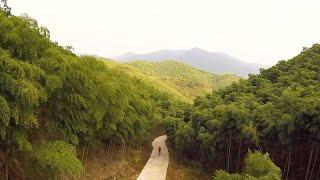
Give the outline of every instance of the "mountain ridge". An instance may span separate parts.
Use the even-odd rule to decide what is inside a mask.
[[[138,53],[128,53],[112,58],[113,59],[124,62],[130,62],[135,60],[152,61],[157,61],[172,60],[188,64],[189,65],[200,69],[206,71],[218,74],[224,74],[229,73],[244,77],[245,77],[252,73],[254,74],[258,73],[260,68],[267,67],[264,65],[253,63],[248,63],[232,56],[224,52],[212,52],[196,47],[186,50],[181,49],[179,50],[161,50],[155,51],[148,53],[136,54]]]

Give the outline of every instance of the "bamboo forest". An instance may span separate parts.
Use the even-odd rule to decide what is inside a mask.
[[[320,179],[320,43],[307,47],[301,47],[301,52],[287,60],[281,60],[271,67],[261,67],[258,73],[250,73],[245,77],[232,72],[223,74],[207,71],[182,61],[167,59],[163,61],[152,61],[152,55],[147,56],[151,61],[144,60],[141,55],[130,61],[120,61],[93,55],[75,53],[74,48],[52,40],[51,31],[27,14],[14,15],[6,0],[1,0],[0,7],[0,179],[140,179],[165,179],[262,180],[298,179],[311,180]],[[208,54],[199,57],[209,57],[209,53],[197,48],[186,52],[179,51],[178,57],[185,57],[189,53]],[[162,174],[151,161],[162,163],[165,170]],[[172,52],[160,51],[167,55]]]

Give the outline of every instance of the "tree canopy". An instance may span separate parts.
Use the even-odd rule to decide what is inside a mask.
[[[4,154],[5,158],[5,169],[0,169],[5,179],[11,176],[9,171],[17,167],[11,167],[12,162],[19,160],[18,153],[33,154],[32,158],[41,167],[45,174],[65,174],[72,175],[81,173],[82,164],[77,158],[75,148],[85,147],[96,142],[123,144],[142,139],[147,134],[150,127],[161,119],[166,110],[165,103],[172,104],[169,95],[142,81],[138,77],[132,76],[128,73],[124,73],[121,69],[112,69],[102,61],[93,57],[75,55],[70,47],[63,47],[50,40],[50,32],[44,27],[38,25],[37,21],[26,15],[18,16],[12,15],[6,11],[6,6],[1,6],[0,13],[0,138],[0,152]]]
[[[310,48],[306,48],[297,56],[287,61],[280,61],[274,66],[268,69],[262,69],[258,75],[251,75],[247,80],[243,80],[230,86],[195,99],[194,105],[181,111],[188,111],[188,116],[171,118],[175,121],[167,121],[167,133],[171,135],[169,137],[177,150],[183,149],[187,156],[199,160],[208,167],[212,166],[216,169],[222,168],[229,172],[234,172],[244,165],[243,158],[248,149],[257,150],[264,152],[269,152],[271,159],[284,170],[282,176],[286,178],[293,177],[312,179],[319,178],[319,171],[318,148],[319,133],[320,91],[320,44],[315,44]],[[181,133],[187,130],[190,133]]]

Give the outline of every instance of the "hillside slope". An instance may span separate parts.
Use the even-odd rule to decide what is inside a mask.
[[[198,48],[193,48],[189,50],[162,50],[144,54],[127,53],[120,56],[114,58],[126,62],[134,61],[135,60],[154,61],[173,60],[188,64],[189,65],[209,72],[221,74],[229,73],[234,74],[245,77],[251,73],[258,73],[259,69],[265,66],[259,64],[247,63],[240,60],[225,53],[219,52],[211,52]]]
[[[135,147],[139,148],[148,135],[151,128],[159,123],[168,108],[161,105],[166,103],[174,104],[167,95],[159,92],[152,86],[136,78],[115,69],[109,68],[101,61],[89,56],[78,57],[67,47],[63,47],[50,40],[48,30],[44,27],[39,27],[37,21],[27,16],[14,16],[0,7],[0,153],[0,179],[85,179],[88,167],[85,163],[89,153],[101,146],[108,159],[104,162],[109,164],[114,163],[114,159],[110,160],[109,155],[113,156],[114,149],[117,148],[117,159],[123,159],[125,152],[133,144],[130,142],[139,142]]]
[[[190,158],[194,158],[203,164],[207,164],[207,170],[222,169],[226,171],[216,171],[214,179],[225,179],[230,176],[227,172],[237,172],[241,174],[233,174],[234,179],[280,179],[281,175],[283,179],[320,179],[320,162],[318,157],[320,134],[320,125],[319,121],[320,113],[320,44],[316,44],[309,48],[304,48],[300,54],[287,61],[280,61],[273,67],[261,70],[259,75],[253,75],[244,80],[195,100],[193,107],[185,109],[185,116],[167,119],[167,135],[178,152]],[[257,168],[256,172],[265,172],[258,177],[246,170],[252,168],[247,165]],[[250,150],[261,150],[265,155],[259,154],[251,155]],[[247,177],[254,176],[254,178],[241,178],[242,174]],[[241,172],[241,164],[246,164]],[[271,159],[276,164],[272,165]],[[266,162],[262,162],[263,158]]]
[[[173,61],[152,62],[140,61],[134,61],[126,64],[118,63],[111,61],[106,61],[106,63],[109,67],[113,67],[124,72],[140,78],[150,84],[155,86],[159,90],[167,92],[177,98],[183,101],[188,102],[192,102],[195,97],[206,94],[214,89],[219,89],[230,85],[234,82],[239,81],[239,77],[232,75],[217,75],[200,70],[189,66],[185,64]]]

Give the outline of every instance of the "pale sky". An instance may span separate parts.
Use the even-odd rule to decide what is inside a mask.
[[[62,45],[72,45],[77,53],[93,54],[106,57],[112,57],[128,52],[144,53],[164,49],[187,49],[198,47],[210,51],[222,51],[248,62],[252,62],[264,64],[275,64],[278,60],[291,58],[300,52],[303,46],[310,46],[315,43],[320,43],[320,0],[315,0],[8,0],[8,4],[12,7],[13,14],[18,15],[25,13],[37,20],[39,24],[46,26],[51,31],[51,39]]]

